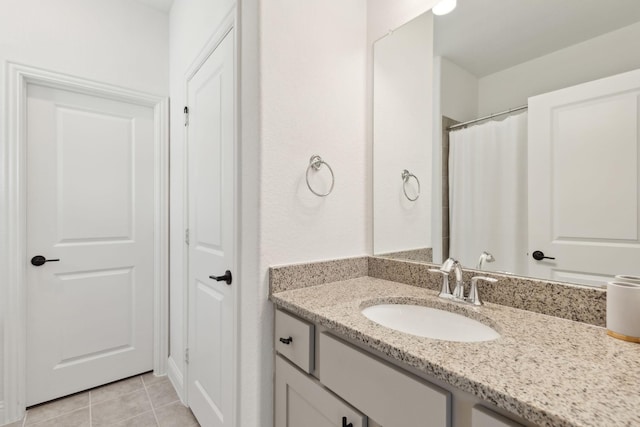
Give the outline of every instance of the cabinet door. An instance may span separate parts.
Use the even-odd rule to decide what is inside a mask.
[[[514,421],[508,419],[481,406],[477,405],[472,409],[472,427],[522,427],[522,425]]]
[[[385,427],[411,427],[415,426],[440,427],[451,427],[451,393],[384,362],[369,354],[323,332],[320,336],[319,353],[320,379],[324,385],[350,402]]]
[[[278,355],[276,359],[275,404],[275,426],[280,427],[336,427],[350,424],[354,427],[367,427],[366,417],[320,385],[318,381],[300,371]],[[343,417],[347,418],[343,424]]]

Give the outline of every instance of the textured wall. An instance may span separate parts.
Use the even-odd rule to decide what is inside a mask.
[[[366,242],[365,195],[367,184],[365,177],[365,113],[364,109],[365,81],[366,8],[364,0],[345,3],[337,0],[317,2],[298,2],[275,0],[262,4],[262,185],[261,204],[263,260],[267,265],[317,260],[363,254],[367,252]],[[312,154],[320,154],[333,168],[336,180],[333,194],[320,199],[309,191],[305,183],[305,172]],[[331,178],[325,168],[311,176],[320,191]]]
[[[262,413],[258,422],[263,427],[272,423],[272,308],[268,301],[268,266],[362,255],[369,252],[370,223],[367,218],[369,182],[366,175],[367,145],[365,131],[366,95],[366,0],[347,1],[333,0],[314,1],[270,0],[262,2],[260,15],[261,35],[261,114],[260,277],[257,308],[260,318],[262,345],[258,352],[261,390]],[[320,154],[333,168],[336,178],[334,192],[326,198],[315,197],[305,186],[305,171],[312,154]],[[329,176],[324,168],[313,180],[321,190]]]

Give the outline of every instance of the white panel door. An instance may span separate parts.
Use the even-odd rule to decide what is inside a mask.
[[[640,213],[639,209],[640,189],[640,69],[531,98],[529,102],[529,270],[532,276],[575,282],[599,286],[603,285],[615,274],[640,274]],[[552,259],[533,259],[533,251],[540,251]]]
[[[27,89],[27,282],[27,405],[35,404],[149,370],[153,368],[154,210],[154,112],[152,108],[31,84]],[[34,256],[41,256],[51,261],[38,266]]]
[[[189,122],[188,126],[189,232],[189,272],[188,403],[201,426],[233,426],[234,366],[235,355],[234,346],[234,281],[215,280],[210,276],[222,276],[234,267],[234,145],[235,139],[234,108],[234,39],[231,31],[188,83]]]

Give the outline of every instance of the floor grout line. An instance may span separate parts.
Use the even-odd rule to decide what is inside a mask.
[[[154,409],[160,409],[170,405],[174,404],[178,402],[183,406],[187,407],[187,408],[189,407],[185,405],[178,399],[173,401],[160,405],[156,408]]]
[[[95,404],[95,405],[99,405],[105,403],[105,402],[109,402],[119,398],[123,396],[129,395],[140,391],[144,389],[144,382],[142,382],[143,386],[139,388],[125,392],[120,393],[115,396],[108,399],[102,400],[96,403]],[[99,387],[95,389],[99,389],[102,387]],[[94,405],[93,402],[92,405]]]
[[[52,417],[43,419],[31,425],[35,426],[44,422],[46,422],[54,420],[60,417],[65,416],[70,414],[91,407],[88,405],[69,410],[70,411],[60,413]],[[27,423],[27,420],[28,410],[23,421],[23,427],[27,426],[26,421]]]
[[[155,409],[154,405],[151,399],[148,391],[147,386],[144,380],[141,375],[141,380],[143,384],[144,389],[150,404],[153,415],[156,422],[156,425],[159,427],[160,425]]]
[[[115,422],[119,424],[133,419],[135,418],[154,411],[150,410],[149,410],[138,414],[134,415],[130,417],[117,421]]]

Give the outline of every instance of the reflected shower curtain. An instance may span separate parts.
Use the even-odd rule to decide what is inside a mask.
[[[527,268],[527,112],[506,118],[501,121],[491,121],[464,129],[450,132],[449,175],[450,249],[449,256],[458,259],[464,267],[475,268],[481,253],[486,250],[494,256],[495,262],[485,265],[484,269],[526,275]]]

